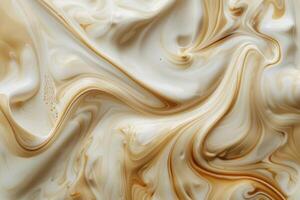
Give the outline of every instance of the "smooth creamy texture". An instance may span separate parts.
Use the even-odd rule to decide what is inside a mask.
[[[0,0],[0,7],[0,181],[0,199],[7,200],[73,199],[78,200],[154,199],[159,200],[187,199],[230,200],[253,199],[300,200],[300,50],[300,25],[300,0]]]

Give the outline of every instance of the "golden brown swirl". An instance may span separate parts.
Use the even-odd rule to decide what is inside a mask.
[[[300,27],[299,0],[90,0],[0,0],[0,7],[0,178],[0,199],[57,200],[65,199],[82,200],[152,199],[159,200],[259,200],[263,199],[286,200],[300,200],[300,66]]]

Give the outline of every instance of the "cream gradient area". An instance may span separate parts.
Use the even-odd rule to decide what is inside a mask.
[[[300,200],[300,192],[300,0],[0,0],[0,200],[196,200]]]

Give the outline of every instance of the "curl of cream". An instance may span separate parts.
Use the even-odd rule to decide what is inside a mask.
[[[296,9],[300,6],[298,0],[120,0],[113,1],[109,0],[1,0],[0,5],[0,157],[0,199],[75,199],[79,200],[106,199],[141,199],[218,200],[263,199],[300,200],[300,87],[299,47],[300,16]]]

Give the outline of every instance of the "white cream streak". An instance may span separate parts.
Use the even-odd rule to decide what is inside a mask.
[[[249,199],[300,200],[300,25],[300,0],[0,0],[0,200],[116,200],[120,199],[133,200],[151,199],[158,200],[236,200]]]

